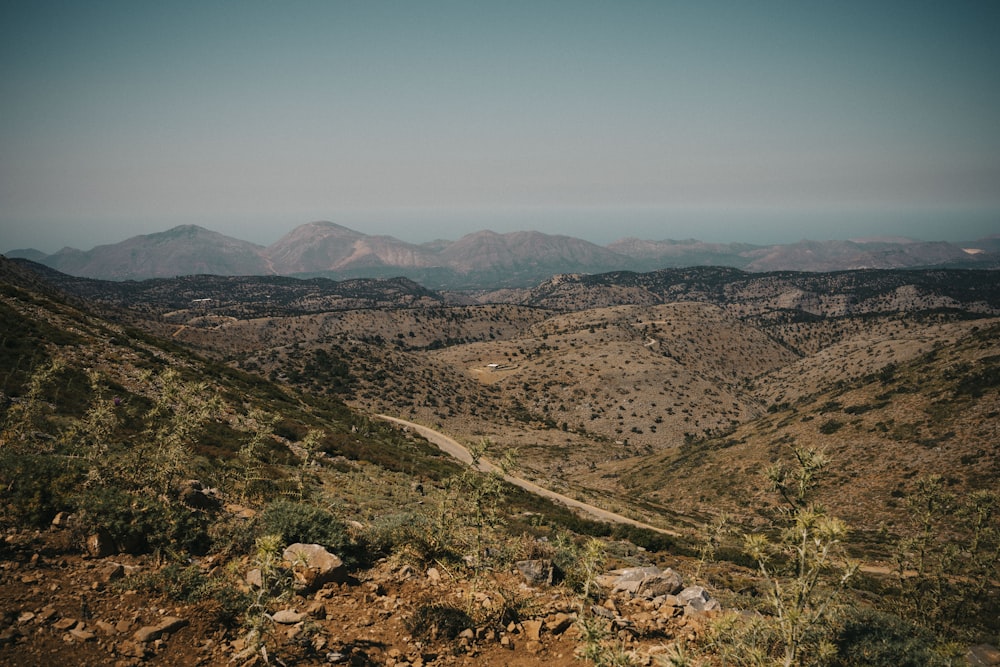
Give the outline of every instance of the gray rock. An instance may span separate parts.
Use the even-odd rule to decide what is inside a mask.
[[[593,615],[612,620],[616,617],[616,614],[612,611],[603,606],[599,605],[591,605],[591,611]]]
[[[627,568],[617,572],[612,584],[612,593],[623,592],[650,600],[658,597],[675,594],[683,588],[683,581],[679,574],[670,569],[662,570],[655,566],[646,566],[644,567]]]
[[[660,573],[659,567],[651,566],[641,567],[627,568],[611,574],[615,575],[612,586],[612,593],[623,592],[630,593],[634,595],[638,593],[643,581],[648,578],[658,576]]]
[[[707,591],[701,586],[694,586],[683,589],[677,596],[678,600],[685,603],[684,611],[685,615],[714,611],[721,609],[721,604],[709,595]]]
[[[710,597],[706,590],[700,586],[690,586],[680,591],[677,596],[680,600],[690,605],[693,600],[700,599],[704,602],[708,601]]]
[[[548,585],[552,584],[554,577],[554,567],[552,561],[547,559],[518,560],[515,564],[518,570],[524,578],[526,583],[531,586]]]

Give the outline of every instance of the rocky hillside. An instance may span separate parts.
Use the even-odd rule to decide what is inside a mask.
[[[506,301],[555,310],[571,311],[622,304],[657,304],[685,300],[701,301],[724,307],[738,317],[757,316],[784,311],[824,317],[854,316],[875,313],[908,312],[932,309],[953,309],[984,314],[997,314],[1000,310],[1000,284],[990,279],[990,273],[958,270],[899,271],[841,271],[828,273],[794,272],[751,273],[723,267],[700,267],[684,269],[667,269],[646,273],[620,272],[592,275],[557,275],[530,290],[506,291],[485,294],[483,300]]]
[[[158,665],[327,664],[456,665],[484,661],[514,665],[573,664],[582,639],[576,625],[584,602],[570,582],[580,540],[569,529],[608,535],[609,527],[581,520],[564,508],[505,488],[498,481],[462,469],[423,440],[353,412],[337,400],[297,392],[204,360],[179,347],[78,309],[21,265],[1,261],[0,304],[3,344],[0,348],[0,482],[5,490],[0,506],[0,663],[25,665],[86,664]],[[682,617],[687,606],[702,614],[710,597],[697,587],[687,590],[678,575],[667,572],[663,578],[678,596],[651,609],[646,598],[608,591],[603,599],[618,610],[610,617],[638,628],[629,649],[648,655],[666,628],[704,627]],[[489,488],[490,512],[503,514],[504,523],[472,524],[468,494]],[[613,562],[651,567],[652,550],[637,558],[635,545],[622,541]],[[493,555],[486,562],[470,540],[485,529]],[[559,580],[552,581],[554,562],[560,562]]]
[[[517,447],[524,473],[564,491],[642,513],[650,521],[658,514],[691,526],[656,502],[640,510],[630,486],[618,481],[622,464],[732,432],[767,417],[768,411],[920,359],[932,349],[953,345],[989,325],[1000,311],[1000,295],[989,274],[964,271],[865,271],[824,274],[752,274],[732,269],[698,268],[640,274],[618,273],[593,276],[559,276],[529,291],[505,295],[519,304],[456,305],[431,294],[387,308],[342,308],[320,299],[308,313],[249,311],[242,315],[231,306],[162,310],[156,314],[157,331],[238,367],[315,392],[341,396],[362,410],[393,414],[433,424],[471,441],[487,436],[497,448]],[[388,289],[389,285],[369,284],[370,289]],[[701,517],[696,503],[688,509]]]
[[[766,473],[791,475],[807,450],[829,458],[804,485],[829,512],[849,522],[823,572],[857,556],[866,568],[838,596],[842,613],[816,626],[831,664],[942,664],[943,656],[990,656],[996,629],[997,459],[1000,329],[991,274],[879,272],[822,276],[771,275],[754,284],[738,270],[595,277],[591,297],[574,276],[539,287],[537,302],[453,305],[408,282],[289,283],[279,311],[259,311],[262,282],[208,278],[200,285],[230,296],[225,314],[175,306],[159,281],[131,287],[137,303],[109,288],[104,319],[85,306],[102,291],[102,282],[59,279],[26,263],[0,262],[2,408],[0,543],[0,663],[230,664],[234,656],[244,663],[435,665],[648,664],[690,656],[713,665],[754,650],[775,657],[782,644],[772,576],[793,577],[768,557],[756,564],[743,540],[771,538],[777,554],[790,510]],[[514,471],[544,486],[677,533],[679,537],[592,522],[447,459],[421,439],[373,420],[375,410],[434,425],[496,461],[515,448]],[[914,569],[912,552],[918,538],[937,585]],[[807,644],[805,664],[819,658],[820,644]],[[921,497],[933,501],[925,515],[913,511]],[[966,545],[963,559],[948,558],[954,544]],[[812,296],[782,301],[790,287]],[[89,289],[68,296],[56,284]]]

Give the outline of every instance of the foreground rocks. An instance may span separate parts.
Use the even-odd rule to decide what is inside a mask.
[[[700,632],[695,600],[711,598],[688,594],[676,572],[649,567],[611,572],[601,579],[603,595],[593,604],[583,604],[576,594],[558,583],[559,574],[549,560],[519,562],[507,572],[493,572],[475,580],[459,578],[445,567],[422,568],[389,559],[368,570],[348,573],[339,557],[319,545],[293,544],[283,552],[282,575],[293,594],[269,601],[263,623],[269,660],[302,665],[356,664],[401,667],[492,664],[522,667],[567,667],[581,664],[575,655],[581,641],[578,622],[583,614],[599,619],[640,663],[673,638]],[[141,665],[262,665],[264,658],[244,626],[222,615],[220,604],[228,594],[259,595],[261,581],[254,579],[252,564],[245,558],[226,563],[212,558],[166,569],[153,558],[127,555],[97,556],[87,552],[54,550],[47,532],[9,534],[0,563],[0,664],[36,665],[81,664],[133,667]],[[165,596],[161,591],[178,589],[189,575],[180,572],[195,573],[221,587],[214,594],[184,602],[182,595]]]

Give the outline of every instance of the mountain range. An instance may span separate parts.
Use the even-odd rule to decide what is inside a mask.
[[[466,235],[455,241],[436,241],[412,245],[391,236],[368,235],[331,222],[301,224],[270,246],[260,246],[194,225],[179,226],[163,232],[137,236],[118,243],[98,246],[86,251],[66,247],[50,256],[33,249],[10,250],[6,257],[30,259],[70,275],[109,280],[136,280],[198,274],[231,275],[273,275],[343,279],[360,277],[379,278],[404,276],[433,289],[471,289],[529,286],[561,273],[598,273],[617,270],[648,271],[664,268],[706,265],[727,266],[753,272],[784,270],[811,271],[917,268],[1000,268],[1000,234],[968,243],[926,242],[902,238],[839,241],[810,241],[764,246],[739,243],[708,243],[692,239],[651,241],[627,237],[604,247],[575,237],[523,231],[501,234],[485,230]]]

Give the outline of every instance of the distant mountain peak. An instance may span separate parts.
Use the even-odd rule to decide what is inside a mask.
[[[122,280],[207,273],[224,276],[249,275],[325,276],[332,278],[384,278],[403,275],[438,289],[523,287],[543,281],[555,274],[590,274],[624,270],[644,272],[667,268],[722,266],[754,271],[829,271],[865,268],[1000,268],[1000,245],[997,235],[962,245],[939,242],[929,243],[906,238],[879,238],[828,241],[802,240],[792,244],[759,246],[742,243],[711,243],[694,239],[650,241],[627,237],[604,247],[575,237],[526,230],[502,233],[487,229],[467,234],[453,242],[441,240],[420,244],[407,243],[388,235],[369,235],[324,219],[299,225],[266,248],[191,224],[180,225],[163,232],[132,237],[121,242],[84,251],[67,248],[47,257],[22,250],[29,258],[74,276]]]

